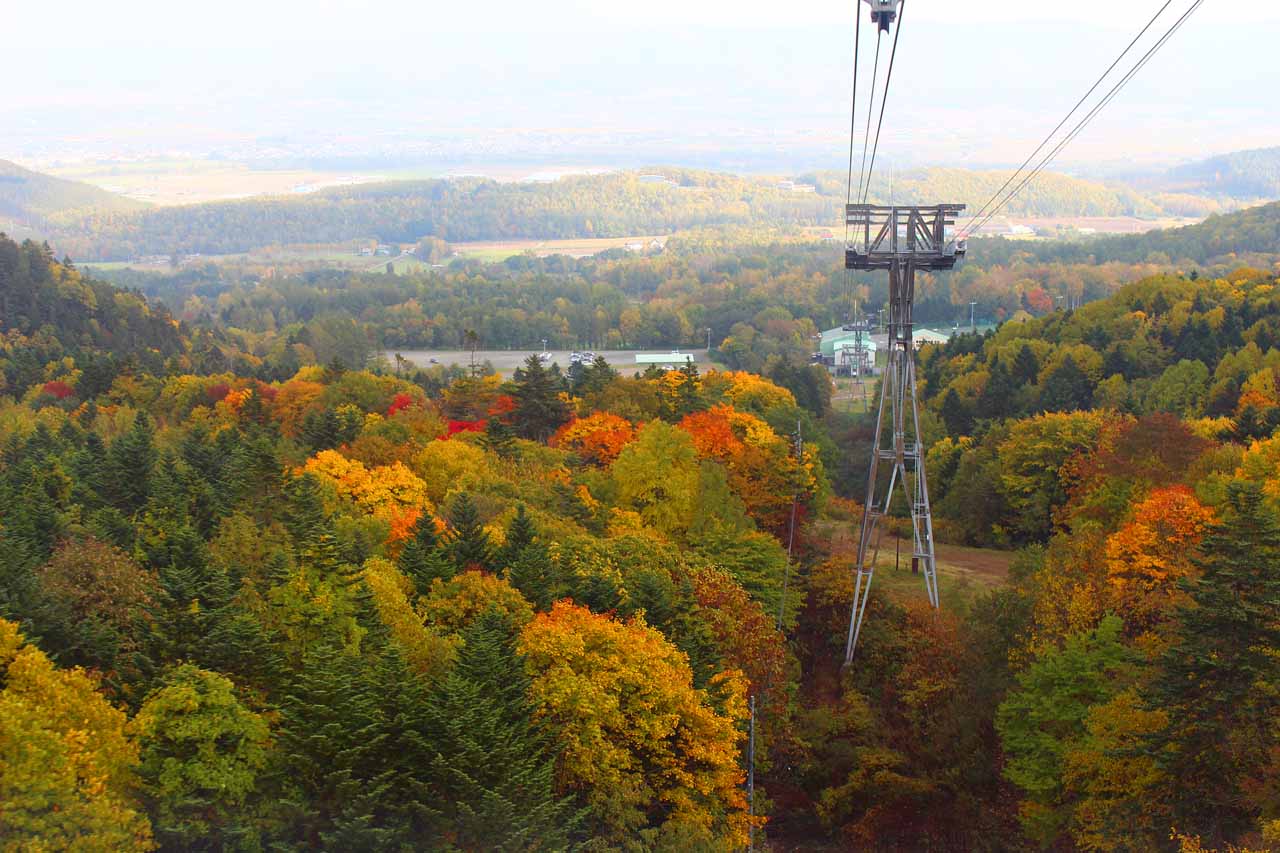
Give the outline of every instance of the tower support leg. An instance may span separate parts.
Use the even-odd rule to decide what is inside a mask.
[[[914,291],[914,265],[909,261],[894,261],[890,267],[890,315],[887,363],[881,378],[881,391],[857,554],[855,589],[845,650],[845,666],[851,664],[864,620],[883,531],[883,520],[890,512],[896,487],[900,484],[909,508],[913,534],[913,558],[920,566],[930,604],[936,609],[939,603],[931,512],[921,437],[912,330],[912,307]]]

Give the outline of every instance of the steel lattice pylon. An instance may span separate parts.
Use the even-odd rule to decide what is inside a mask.
[[[913,530],[913,564],[919,564],[932,607],[940,607],[931,514],[920,430],[914,357],[913,324],[914,277],[916,270],[950,270],[965,256],[965,244],[951,241],[949,232],[964,205],[910,206],[847,205],[846,217],[851,237],[845,253],[847,269],[888,270],[890,299],[887,363],[881,378],[881,392],[857,556],[855,593],[846,645],[845,664],[851,663],[868,603],[882,531],[881,520],[888,513],[899,482],[909,503]]]

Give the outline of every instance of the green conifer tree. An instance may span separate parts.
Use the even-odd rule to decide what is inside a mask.
[[[1039,371],[1039,362],[1031,348],[1024,344],[1018,351],[1015,357],[1012,370],[1012,376],[1016,381],[1025,385],[1032,385],[1037,382]]]
[[[506,540],[500,552],[498,559],[499,563],[506,565],[515,560],[522,552],[533,544],[535,540],[536,533],[532,520],[529,516],[525,505],[522,503],[517,506],[517,513],[508,526],[506,533]]]
[[[553,602],[565,594],[554,564],[545,546],[539,541],[532,520],[528,515],[525,506],[521,504],[507,531],[505,544],[501,550],[496,562],[505,571],[507,579],[517,589],[540,611],[549,610]]]
[[[1163,657],[1161,671],[1148,693],[1149,706],[1167,712],[1171,725],[1153,739],[1154,752],[1170,778],[1178,781],[1169,792],[1176,826],[1218,844],[1251,827],[1256,816],[1242,792],[1265,776],[1270,755],[1261,745],[1274,742],[1274,725],[1280,710],[1280,600],[1280,526],[1257,484],[1234,483],[1229,487],[1228,506],[1223,521],[1204,538],[1196,562],[1201,574],[1182,583],[1192,602],[1181,610],[1176,638]]]
[[[475,566],[485,570],[491,568],[493,549],[490,539],[481,522],[477,508],[470,495],[464,492],[458,495],[454,500],[449,517],[450,527],[447,549],[457,571],[462,571]]]
[[[535,354],[528,357],[523,366],[515,371],[513,396],[516,402],[513,419],[517,425],[516,431],[523,438],[545,442],[558,428],[569,420],[571,413],[568,403],[560,398],[563,383],[560,377],[545,368],[539,356]]]
[[[331,520],[323,505],[319,484],[313,475],[308,473],[290,479],[285,486],[284,524],[292,539],[295,555],[299,562],[325,572],[335,570],[339,562],[337,544],[333,533]]]
[[[1057,412],[1068,412],[1088,408],[1092,401],[1093,387],[1088,377],[1071,356],[1067,356],[1046,378],[1040,401],[1043,410]]]
[[[397,567],[413,582],[418,595],[427,595],[430,591],[432,581],[436,579],[447,580],[455,575],[456,569],[450,559],[442,550],[436,534],[434,518],[424,513],[415,524],[413,536],[405,544],[397,561]]]
[[[508,619],[494,610],[476,620],[466,634],[464,647],[453,670],[428,697],[423,734],[433,753],[428,773],[434,812],[433,829],[463,850],[556,850],[568,847],[585,813],[576,808],[572,798],[557,796],[554,786],[554,755],[549,737],[535,725],[528,698],[529,678],[514,643],[514,631]]]
[[[973,420],[971,410],[961,399],[952,387],[944,394],[940,409],[940,414],[950,436],[958,437],[968,435],[972,432]]]
[[[113,505],[127,514],[135,513],[145,506],[149,493],[150,476],[157,460],[150,418],[140,412],[135,418],[131,429],[112,443],[107,454],[105,482],[110,490]]]
[[[484,434],[481,440],[485,449],[504,459],[512,458],[516,453],[516,448],[513,431],[499,417],[490,417],[486,422]]]
[[[979,397],[977,415],[978,419],[998,419],[1013,415],[1012,404],[1017,392],[1017,384],[999,357],[994,356],[989,366],[988,379]]]

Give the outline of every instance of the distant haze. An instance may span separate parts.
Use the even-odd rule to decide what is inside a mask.
[[[88,5],[56,0],[7,10],[14,38],[0,57],[7,95],[0,102],[0,156],[38,167],[87,159],[215,157],[270,166],[344,169],[458,169],[487,164],[636,166],[668,161],[739,171],[786,171],[840,167],[846,153],[854,3],[654,2],[643,4],[588,4],[579,0],[488,3],[231,2],[194,9],[151,1]],[[979,4],[908,0],[882,149],[889,167],[931,164],[983,167],[1018,163],[1069,108],[1159,4],[1069,4],[1004,0]],[[1248,0],[1231,4],[1207,3],[1064,157],[1061,166],[1087,173],[1127,172],[1280,142],[1280,116],[1274,108],[1280,65],[1270,60],[1280,28],[1270,3]],[[871,54],[870,26],[864,26],[864,60]]]

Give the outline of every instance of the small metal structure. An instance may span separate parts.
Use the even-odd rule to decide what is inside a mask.
[[[871,21],[878,25],[880,31],[888,32],[892,23],[896,20],[902,0],[864,0],[871,8]]]
[[[852,661],[869,598],[882,532],[881,519],[888,514],[896,485],[900,482],[910,506],[914,540],[913,563],[921,568],[931,606],[939,608],[932,522],[919,419],[914,356],[913,323],[914,279],[916,270],[937,271],[953,269],[966,255],[965,241],[952,241],[951,230],[965,205],[891,206],[849,204],[845,214],[850,236],[846,249],[846,268],[857,270],[888,270],[890,302],[887,363],[881,376],[881,393],[857,555],[855,592],[846,645],[845,665]],[[888,468],[887,485],[882,486],[881,462]]]

